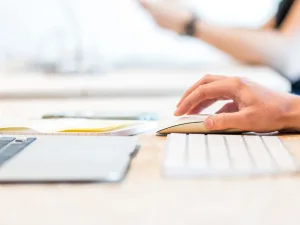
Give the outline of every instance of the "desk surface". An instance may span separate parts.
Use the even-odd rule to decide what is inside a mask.
[[[137,96],[141,97],[165,96],[181,96],[187,88],[197,81],[206,74],[215,74],[233,76],[240,76],[249,78],[262,85],[274,90],[282,92],[288,92],[292,89],[289,81],[278,73],[271,69],[266,67],[260,67],[246,66],[237,64],[229,65],[207,65],[197,69],[183,70],[124,70],[116,71],[101,75],[60,75],[50,74],[46,75],[40,74],[4,74],[0,72],[0,98],[26,98],[77,97],[132,97]],[[70,76],[72,80],[70,83]]]
[[[127,225],[197,225],[201,224],[210,225],[300,225],[300,176],[265,177],[252,179],[212,180],[207,179],[191,180],[164,180],[160,173],[160,166],[165,138],[148,134],[140,135],[141,149],[132,162],[131,168],[124,182],[120,184],[80,184],[72,185],[68,184],[36,185],[0,185],[0,225],[42,225],[65,224],[114,225],[118,224]],[[89,109],[99,109],[104,106],[116,109],[128,104],[134,108],[158,110],[159,114],[164,116],[173,112],[172,108],[177,100],[176,98],[155,98],[151,99],[117,99],[107,100],[99,99],[45,100],[1,100],[0,107],[2,116],[18,116],[23,118],[36,117],[43,111],[59,109],[77,109],[84,106]],[[300,161],[300,136],[282,136],[284,142],[295,157]]]

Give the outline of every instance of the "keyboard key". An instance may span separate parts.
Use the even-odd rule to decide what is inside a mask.
[[[0,140],[0,152],[1,150],[1,149],[16,139],[13,137],[1,137]]]
[[[184,168],[186,161],[186,135],[184,134],[171,134],[169,135],[168,136],[167,145],[168,145],[165,152],[165,165],[168,167]]]
[[[243,136],[247,146],[247,148],[254,161],[254,163],[256,166],[258,170],[264,170],[271,171],[274,166],[274,164],[271,157],[262,140],[260,136],[250,136],[244,135],[246,136]]]
[[[27,138],[26,142],[29,143],[31,143],[35,141],[37,139],[34,137],[29,137],[31,138]]]
[[[12,143],[3,149],[0,153],[0,165],[4,164],[5,162],[20,152],[24,149],[30,144],[36,140],[36,138],[29,138],[25,139],[18,139],[16,140]]]
[[[231,160],[232,166],[234,170],[243,172],[247,171],[248,172],[252,170],[253,168],[253,163],[250,157],[242,136],[238,135],[227,135],[223,136],[225,137],[229,151],[229,155]]]
[[[204,170],[208,167],[207,161],[208,157],[207,152],[208,150],[206,144],[206,135],[200,134],[190,134],[186,137],[188,137],[187,161],[188,167],[192,169],[193,170]]]
[[[225,144],[225,140],[223,136],[224,135],[207,135],[207,140],[208,144],[209,154],[210,165],[213,170],[229,170],[230,168],[228,153],[227,147]]]
[[[11,141],[15,140],[15,137],[0,137],[0,141],[7,141],[11,142]]]
[[[278,166],[282,169],[287,169],[287,170],[296,168],[296,165],[290,154],[287,150],[283,145],[279,138],[272,136],[266,136],[262,138],[275,161]]]

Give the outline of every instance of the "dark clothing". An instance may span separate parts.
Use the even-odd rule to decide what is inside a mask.
[[[282,0],[280,4],[279,5],[278,11],[276,15],[276,19],[275,28],[280,28],[287,16],[295,1],[296,0]]]
[[[276,19],[275,28],[278,29],[281,27],[286,18],[290,11],[292,7],[295,2],[295,0],[282,0],[280,4],[279,3],[278,11],[275,18]],[[300,93],[300,80],[292,84],[292,92],[299,95]]]
[[[292,84],[292,93],[299,95],[300,95],[300,81],[296,81],[296,82]]]

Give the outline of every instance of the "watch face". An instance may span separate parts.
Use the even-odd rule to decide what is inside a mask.
[[[190,36],[194,36],[196,31],[196,23],[198,20],[198,16],[197,18],[194,14],[193,16],[189,22],[185,25],[185,34]]]

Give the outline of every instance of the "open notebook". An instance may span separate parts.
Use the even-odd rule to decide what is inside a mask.
[[[78,119],[49,119],[45,120],[41,119],[33,120],[23,120],[9,119],[0,121],[0,135],[9,134],[28,134],[59,135],[104,135],[123,136],[127,136],[142,133],[153,129],[157,126],[155,122],[143,121],[125,121],[100,120]]]

